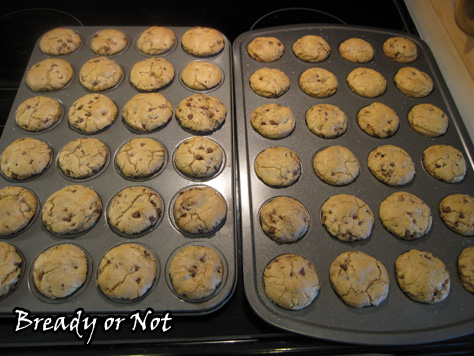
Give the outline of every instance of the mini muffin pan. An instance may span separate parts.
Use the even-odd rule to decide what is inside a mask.
[[[80,35],[83,43],[77,51],[60,57],[73,65],[74,77],[64,89],[48,92],[34,92],[25,83],[26,73],[33,65],[51,56],[42,53],[39,48],[39,38],[33,51],[0,141],[1,152],[13,141],[22,137],[32,137],[46,141],[53,148],[52,164],[40,175],[26,181],[17,181],[0,178],[0,188],[8,186],[23,186],[34,192],[39,201],[39,214],[29,227],[14,236],[0,238],[16,247],[24,256],[23,268],[25,275],[14,291],[0,301],[0,315],[9,316],[15,307],[25,308],[33,313],[70,313],[81,307],[88,313],[124,313],[151,308],[157,313],[166,311],[186,315],[199,315],[213,312],[226,303],[233,294],[237,276],[237,237],[234,184],[235,167],[233,141],[234,133],[232,67],[232,46],[225,37],[225,47],[220,53],[204,58],[193,56],[185,52],[180,45],[182,36],[190,27],[169,27],[176,35],[176,44],[170,51],[159,56],[170,62],[175,70],[174,80],[167,86],[158,90],[171,104],[174,111],[182,100],[196,93],[208,94],[219,99],[228,108],[225,122],[215,131],[206,135],[220,144],[224,151],[226,159],[219,173],[203,182],[189,179],[178,173],[171,159],[176,146],[184,140],[195,135],[180,126],[174,115],[168,124],[156,131],[145,133],[130,130],[123,121],[122,114],[125,104],[139,92],[129,83],[130,71],[134,64],[150,57],[138,51],[136,44],[138,37],[149,27],[112,27],[125,33],[130,43],[123,51],[109,57],[118,63],[124,71],[123,79],[116,87],[99,93],[112,99],[118,108],[118,116],[110,126],[95,134],[86,134],[71,128],[68,122],[67,113],[74,102],[89,93],[79,82],[79,71],[84,63],[97,56],[90,49],[90,39],[104,27],[70,27]],[[160,270],[153,287],[144,297],[125,303],[108,299],[100,290],[97,284],[97,269],[102,258],[108,250],[124,242],[135,242],[149,247],[156,256]],[[226,268],[225,277],[218,289],[211,297],[204,300],[190,302],[179,297],[171,290],[165,274],[165,267],[169,258],[176,250],[190,243],[211,245],[222,254]],[[51,246],[65,242],[74,243],[84,249],[90,257],[91,276],[79,292],[67,298],[52,301],[38,295],[29,281],[33,262],[38,254]],[[74,184],[80,184],[94,189],[101,199],[103,210],[98,222],[88,231],[73,237],[52,235],[42,224],[41,209],[50,195],[62,188]],[[205,236],[185,236],[174,227],[170,202],[179,191],[199,183],[212,187],[225,198],[227,206],[227,218],[215,233]],[[107,208],[112,197],[127,186],[148,186],[159,194],[163,202],[163,214],[156,226],[145,233],[132,237],[114,232],[107,223]],[[149,179],[136,181],[121,176],[114,165],[118,149],[126,142],[136,137],[148,137],[156,139],[166,148],[167,159],[162,170]],[[86,179],[72,179],[64,176],[56,162],[58,154],[65,145],[75,139],[85,136],[99,138],[108,148],[110,156],[105,168],[97,174]],[[63,110],[61,121],[43,132],[28,132],[18,127],[15,122],[15,110],[26,99],[38,95],[53,97],[59,101]],[[178,79],[182,69],[190,62],[204,59],[215,64],[223,71],[223,81],[217,88],[205,91],[190,90]]]
[[[327,25],[301,25],[269,28],[242,33],[234,43],[235,97],[241,202],[243,268],[245,292],[251,306],[260,317],[275,326],[300,334],[334,341],[367,344],[413,344],[442,340],[471,333],[474,327],[474,296],[462,287],[457,271],[457,257],[463,249],[474,244],[474,237],[463,237],[448,229],[439,216],[438,207],[441,200],[449,194],[458,193],[474,194],[473,147],[435,61],[427,45],[418,38],[407,34],[371,28]],[[358,309],[350,307],[341,300],[331,286],[329,275],[330,264],[340,253],[356,250],[364,252],[381,261],[389,272],[390,290],[387,299],[379,305]],[[319,294],[310,306],[297,311],[283,309],[270,301],[264,292],[263,271],[272,258],[286,253],[296,253],[311,260],[317,268],[321,282]],[[394,266],[397,257],[412,248],[432,252],[446,264],[451,277],[451,291],[444,301],[431,305],[413,301],[398,287]],[[374,214],[375,222],[369,239],[353,242],[342,242],[331,236],[321,223],[320,213],[323,203],[331,196],[342,193],[354,195],[368,204]],[[430,233],[416,240],[408,241],[395,237],[383,227],[378,214],[380,202],[395,191],[407,191],[419,197],[430,207],[433,219]],[[289,195],[304,204],[310,212],[311,222],[309,230],[303,238],[291,244],[279,244],[265,235],[260,226],[259,213],[261,206],[273,196]],[[272,188],[259,180],[254,169],[255,158],[264,148],[282,146],[294,150],[302,162],[302,174],[296,183],[286,188]],[[416,172],[413,182],[399,187],[389,186],[377,180],[368,169],[367,157],[374,148],[386,144],[396,145],[406,150],[414,161]],[[332,145],[341,145],[350,149],[360,161],[360,173],[356,180],[346,186],[332,186],[321,181],[316,175],[312,166],[313,155],[319,150]],[[462,182],[454,184],[443,183],[434,179],[424,170],[421,159],[424,149],[435,144],[453,145],[463,153],[467,166],[467,174]],[[259,106],[273,102],[290,107],[296,117],[296,128],[290,136],[276,140],[264,138],[253,129],[250,122],[251,113]],[[332,139],[319,138],[308,129],[305,122],[305,112],[314,105],[322,103],[332,104],[341,108],[348,116],[348,129],[342,136]],[[357,112],[374,101],[382,102],[396,111],[400,120],[399,130],[392,136],[384,139],[369,136],[357,126]],[[431,103],[442,109],[449,117],[449,128],[443,136],[435,138],[424,137],[413,130],[408,123],[407,114],[413,106],[421,103]],[[278,68],[290,78],[290,89],[279,98],[264,98],[253,92],[249,84],[249,77],[257,70],[264,67]],[[357,67],[371,68],[380,72],[387,80],[387,91],[379,97],[371,99],[352,93],[346,81],[347,75]],[[414,99],[403,94],[396,88],[393,79],[397,71],[404,66],[412,66],[428,74],[434,82],[434,89],[428,97]],[[335,74],[338,80],[338,88],[335,94],[325,99],[311,97],[302,91],[298,83],[299,76],[307,69],[313,67],[324,68]],[[321,36],[330,44],[331,55],[322,63],[307,63],[297,58],[292,50],[293,43],[303,36],[309,34]],[[270,36],[278,38],[285,46],[284,55],[272,64],[254,61],[247,53],[247,45],[257,36]],[[413,63],[404,64],[395,62],[386,57],[382,49],[384,41],[393,36],[410,37],[417,45],[418,57]],[[374,59],[366,64],[354,64],[341,57],[338,50],[339,44],[352,37],[361,38],[371,43],[374,49]]]

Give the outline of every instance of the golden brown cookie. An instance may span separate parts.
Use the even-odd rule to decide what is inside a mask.
[[[346,132],[348,124],[348,119],[346,113],[337,106],[330,104],[325,103],[312,106],[306,113],[305,116],[306,124],[310,131],[322,138],[335,138],[340,136]]]
[[[368,157],[368,166],[373,175],[380,181],[392,186],[399,186],[407,184],[413,180],[416,172],[414,163],[409,154],[400,147],[392,145],[384,145],[378,147],[371,151]]]
[[[432,92],[433,88],[433,81],[429,75],[416,68],[412,67],[402,67],[396,74],[394,78],[395,84],[398,89],[404,94],[411,97],[418,98],[427,96]]]
[[[276,98],[281,96],[289,90],[290,84],[290,79],[285,73],[278,69],[274,68],[261,68],[254,72],[250,77],[249,81],[251,89],[257,94],[264,97],[271,98]]]
[[[119,84],[123,76],[123,69],[118,63],[113,60],[106,57],[97,57],[89,60],[82,65],[79,75],[79,80],[82,86],[91,91],[95,92],[104,91],[113,88]]]
[[[446,197],[439,203],[439,212],[440,216],[444,222],[450,229],[463,236],[474,236],[474,199],[472,196],[465,194],[452,194]]]
[[[276,103],[268,103],[270,104],[265,104],[259,107],[252,112],[250,119],[252,126],[258,133],[267,138],[276,139],[283,138],[291,134],[295,128],[296,122],[295,116],[290,108]]]
[[[171,50],[174,46],[176,42],[176,38],[174,33],[171,29],[159,26],[152,26],[143,32],[140,36],[137,41],[137,46],[138,50],[145,54],[150,55],[158,55],[163,54]]]
[[[474,246],[470,246],[463,249],[458,257],[457,266],[459,276],[463,285],[465,289],[471,293],[474,293]]]
[[[65,28],[56,28],[47,32],[42,36],[40,40],[39,47],[42,52],[46,54],[53,55],[64,55],[69,54],[77,50],[80,46],[82,42],[81,38],[77,32],[71,29]]]
[[[450,145],[433,145],[424,150],[422,157],[423,168],[434,178],[440,181],[448,183],[454,183],[462,181],[466,174],[467,169],[466,166],[466,162],[461,151]]]
[[[112,99],[102,94],[96,93],[88,94],[76,100],[70,108],[68,114],[68,118],[69,124],[75,129],[90,134],[97,133],[109,127],[114,122],[118,112],[118,108]]]
[[[18,126],[27,131],[36,132],[44,131],[54,125],[61,118],[62,109],[59,101],[53,98],[42,96],[37,96],[26,99],[19,105],[15,113],[15,120]]]
[[[350,89],[355,93],[363,97],[372,98],[378,97],[385,93],[387,86],[387,82],[384,76],[379,72],[370,68],[360,67],[355,69],[349,73],[346,80]]]
[[[24,262],[22,258],[15,247],[12,245],[4,242],[0,242],[0,298],[8,294],[14,290],[17,286],[21,278],[23,272],[24,266]]]
[[[247,51],[251,58],[255,59],[256,61],[266,63],[273,62],[281,58],[284,52],[284,46],[282,42],[277,38],[273,37],[257,37],[250,42],[247,47]]]
[[[319,151],[315,155],[313,159],[313,168],[318,177],[325,182],[332,185],[340,186],[349,184],[359,175],[360,169],[360,164],[356,156],[352,152],[352,151],[345,147],[340,145],[336,145],[334,146],[330,146]]]
[[[130,73],[130,81],[136,89],[148,92],[154,91],[162,88],[169,84],[174,79],[175,71],[173,65],[165,59],[152,57],[136,63],[133,66]]]
[[[217,87],[221,83],[222,79],[222,74],[220,68],[215,64],[211,62],[201,61],[194,61],[187,64],[184,68],[181,73],[181,78],[183,83],[188,87],[195,90],[208,90]]]
[[[128,37],[122,31],[115,29],[103,29],[93,35],[90,45],[91,50],[95,53],[102,56],[108,56],[119,53],[125,49],[128,43]]]
[[[258,154],[254,164],[257,176],[265,183],[271,186],[278,187],[285,187],[291,185],[297,181],[301,174],[302,164],[300,159],[294,151],[284,147],[270,147]]]
[[[47,58],[37,63],[27,71],[26,78],[26,83],[32,90],[42,92],[59,90],[65,87],[71,80],[74,74],[74,70],[70,63],[65,60],[57,58]]]
[[[326,40],[320,36],[312,35],[307,35],[300,38],[294,43],[292,48],[295,55],[300,59],[306,62],[314,63],[318,63],[323,61],[327,59],[331,52],[330,46]]]
[[[417,48],[415,43],[411,40],[407,38],[403,37],[391,37],[384,42],[383,47],[383,51],[386,56],[392,60],[402,63],[409,63],[414,61],[417,57]]]
[[[396,112],[390,107],[385,104],[378,102],[374,102],[368,106],[361,108],[357,115],[357,121],[359,126],[364,132],[373,137],[382,138],[387,138],[395,134],[399,127],[399,118]]]
[[[447,130],[449,122],[448,116],[439,108],[437,106],[427,103],[423,103],[414,106],[408,113],[408,121],[411,127],[417,132],[426,137],[438,137],[444,134]]]
[[[302,90],[307,94],[313,97],[322,98],[326,98],[331,96],[335,94],[338,88],[338,81],[335,75],[331,72],[323,68],[311,68],[304,71],[301,75],[299,79],[299,85]]]
[[[9,236],[25,229],[32,221],[36,214],[38,207],[37,199],[33,193],[26,188],[13,186],[11,186],[0,189],[0,236]]]
[[[212,28],[206,27],[201,27],[197,26],[186,31],[183,35],[181,40],[183,49],[190,54],[201,57],[216,55],[222,51],[225,45],[225,41],[223,35],[217,30]]]
[[[161,128],[167,124],[171,120],[173,113],[173,108],[170,102],[160,93],[140,93],[131,98],[125,105],[123,111],[123,118],[125,122],[130,128],[143,132],[150,132]]]
[[[358,38],[349,38],[341,43],[339,46],[339,52],[342,57],[347,60],[354,63],[365,63],[370,62],[373,58],[374,54],[374,50],[371,44],[365,40]]]

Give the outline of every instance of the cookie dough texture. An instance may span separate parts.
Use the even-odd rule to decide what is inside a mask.
[[[411,40],[407,38],[403,37],[393,37],[386,40],[383,45],[383,51],[386,56],[392,60],[397,62],[404,63],[409,63],[414,61],[417,57],[417,48],[415,43]]]
[[[444,222],[450,229],[463,236],[474,236],[474,199],[472,196],[465,194],[452,194],[446,197],[439,203],[439,212],[440,216]]]
[[[329,270],[331,285],[340,298],[348,305],[354,308],[361,308],[371,306],[378,306],[387,298],[390,287],[390,282],[388,273],[382,262],[369,255],[356,250],[343,253],[337,256],[332,263]]]
[[[312,106],[307,112],[305,116],[306,124],[309,130],[318,136],[324,138],[337,138],[346,132],[348,125],[348,119],[346,113],[337,106],[331,104],[323,103]]]
[[[365,107],[358,112],[357,117],[358,125],[364,132],[373,137],[382,138],[387,138],[394,135],[398,131],[400,121],[398,115],[391,107],[379,102],[375,102]]]
[[[71,53],[77,50],[80,46],[82,42],[80,35],[72,29],[64,28],[56,28],[47,32],[42,36],[40,40],[39,47],[42,52],[46,54],[53,55],[66,55]]]
[[[184,128],[196,133],[209,133],[215,131],[224,123],[227,113],[227,107],[216,97],[205,94],[195,94],[182,100],[177,107],[175,115],[180,125]]]
[[[310,225],[310,216],[306,207],[300,202],[292,197],[284,196],[278,196],[265,203],[260,210],[260,222],[263,232],[278,243],[290,243],[298,240],[304,236],[308,230]]]
[[[88,262],[85,252],[80,248],[73,244],[58,244],[41,253],[34,262],[32,271],[35,287],[44,296],[51,299],[55,299],[67,297],[77,291],[86,281],[88,270]]]
[[[312,303],[319,293],[321,284],[318,272],[316,268],[312,262],[304,257],[296,254],[284,254],[273,259],[266,267],[264,271],[263,278],[265,292],[268,298],[273,302],[283,308],[291,310],[300,310],[308,306]]]
[[[160,219],[164,210],[162,201],[158,193],[148,187],[140,186],[131,186],[122,190],[112,198],[107,210],[109,224],[122,233],[128,235],[133,235],[141,233],[156,226]]]
[[[433,145],[424,150],[422,157],[422,162],[425,169],[432,177],[440,181],[448,183],[454,183],[462,181],[466,174],[466,163],[463,154],[457,149],[449,145]]]
[[[256,174],[263,182],[271,186],[280,187],[284,187],[289,186],[296,182],[300,176],[302,168],[301,160],[295,152],[285,147],[270,147],[259,153],[255,160],[254,166]]]
[[[355,69],[349,73],[346,79],[349,87],[353,92],[363,97],[372,98],[378,97],[385,93],[387,86],[387,82],[384,76],[379,72],[370,68],[360,67]]]
[[[173,65],[164,58],[160,58],[152,57],[136,63],[133,66],[130,73],[130,81],[135,88],[139,90],[149,92],[160,89],[166,86],[174,79],[175,73]]]
[[[373,175],[382,182],[392,186],[401,186],[410,183],[413,179],[416,172],[414,163],[409,154],[400,147],[392,145],[384,145],[378,147],[371,151],[368,157],[368,166]]]
[[[19,282],[23,271],[23,260],[13,245],[4,242],[0,242],[0,298],[6,295],[15,289]]]
[[[199,136],[194,136],[180,143],[175,152],[174,159],[175,165],[180,172],[190,177],[197,178],[208,178],[213,176],[218,173],[222,165],[224,157],[224,152],[220,145],[215,141],[205,137]]]
[[[457,268],[459,276],[463,285],[465,289],[471,293],[474,293],[474,247],[470,246],[462,250],[458,258]]]
[[[395,272],[398,283],[401,289],[407,296],[415,301],[425,303],[431,304],[439,302],[445,299],[449,295],[451,282],[450,281],[450,274],[443,261],[430,252],[413,249],[404,253],[397,258],[395,262]]]
[[[123,111],[123,118],[125,122],[130,128],[143,132],[150,132],[161,128],[167,124],[171,120],[173,113],[173,108],[170,102],[162,94],[156,93],[140,93],[131,98],[125,105]]]
[[[176,42],[176,37],[174,33],[171,29],[159,26],[152,26],[143,32],[140,36],[137,41],[137,46],[138,50],[145,54],[150,55],[158,55],[163,54],[171,50],[174,46]]]
[[[188,87],[194,90],[208,90],[217,87],[221,83],[222,79],[222,73],[219,67],[215,64],[210,62],[202,61],[194,61],[187,64],[184,68],[181,73],[181,78],[184,84]]]
[[[89,134],[93,134],[101,131],[109,127],[114,122],[118,112],[118,108],[112,99],[100,93],[95,93],[91,94],[87,94],[75,101],[69,110],[68,115],[69,124],[75,129]]]
[[[396,74],[394,78],[395,84],[398,89],[404,94],[410,97],[419,98],[428,96],[432,92],[433,88],[433,82],[430,76],[416,68],[412,67],[402,67]]]
[[[259,62],[268,63],[273,62],[281,58],[284,53],[284,46],[282,42],[277,38],[273,37],[257,37],[251,41],[247,47],[247,51],[251,58],[252,58]]]
[[[449,123],[448,115],[438,107],[432,104],[427,103],[423,103],[414,106],[408,113],[408,122],[413,129],[420,134],[427,137],[438,137],[446,133]]]
[[[93,227],[102,213],[102,203],[100,198],[96,192],[91,188],[81,185],[69,185],[55,192],[48,198],[44,204],[42,212],[42,221],[45,227],[54,234],[61,235],[68,235],[82,233]]]
[[[106,145],[98,139],[86,137],[87,138],[79,138],[72,141],[65,145],[61,150],[58,156],[58,164],[63,173],[67,176],[74,179],[82,179],[90,177],[99,172],[106,164],[109,153]]]
[[[270,104],[265,104],[259,107],[252,112],[250,119],[252,126],[259,134],[265,137],[273,139],[277,139],[286,137],[292,133],[296,125],[296,119],[290,107],[285,106],[275,103],[268,103]]]
[[[209,297],[216,291],[223,281],[223,277],[224,265],[219,255],[214,248],[207,246],[189,245],[179,250],[172,260],[169,267],[169,276],[174,290],[182,297],[192,300],[199,300]]]
[[[5,148],[0,158],[0,162],[2,174],[9,179],[20,180],[29,179],[42,173],[50,164],[52,157],[52,150],[48,144],[41,140],[27,137],[23,137],[14,141]]]
[[[110,298],[120,300],[133,300],[143,296],[148,292],[153,285],[157,277],[157,260],[151,250],[139,244],[131,243],[123,243],[109,250],[102,258],[98,270],[97,282],[102,292]]]
[[[61,118],[62,109],[58,100],[44,96],[36,96],[27,99],[19,105],[15,113],[15,120],[18,126],[27,131],[36,132],[44,131],[54,125]]]
[[[254,72],[250,77],[249,81],[251,89],[258,95],[268,98],[277,98],[281,96],[289,90],[290,84],[290,80],[288,76],[282,71],[278,69],[274,68],[261,68]]]
[[[26,78],[26,83],[32,90],[40,92],[56,91],[61,89],[67,85],[71,80],[74,74],[74,70],[70,63],[65,60],[57,58],[47,58],[37,63],[27,71]]]
[[[318,63],[323,61],[327,59],[331,52],[330,46],[326,40],[320,36],[312,35],[307,35],[298,39],[293,45],[293,51],[296,56],[300,59],[306,62],[314,63]]]
[[[197,26],[186,31],[183,35],[181,40],[183,49],[190,54],[199,57],[211,56],[216,55],[222,51],[225,45],[225,40],[222,34],[218,30],[207,27],[201,27]]]
[[[313,168],[318,177],[326,183],[338,186],[350,184],[359,174],[360,170],[360,164],[356,156],[348,148],[338,145],[334,145],[323,149],[315,154],[313,161]]]
[[[166,154],[164,146],[161,143],[154,139],[146,137],[139,138],[135,138],[129,141],[122,146],[117,153],[116,158],[116,165],[122,175],[129,178],[137,178],[135,179],[146,178],[152,176],[162,168],[165,162]]]
[[[347,194],[339,194],[330,197],[323,205],[321,209],[321,219],[322,223],[331,235],[342,241],[351,242],[367,239],[371,234],[374,222],[374,216],[369,206],[363,201],[355,196]]]
[[[96,33],[92,38],[90,45],[91,50],[95,53],[102,56],[108,56],[119,53],[125,49],[128,43],[128,37],[121,31],[114,29],[105,29]]]
[[[219,229],[226,218],[227,214],[227,207],[226,202],[222,195],[213,188],[205,186],[194,186],[181,191],[177,196],[173,208],[173,214],[174,220],[178,228],[183,231],[190,234],[206,234],[214,232]]]
[[[335,94],[338,88],[338,81],[336,76],[331,72],[323,68],[311,68],[304,71],[301,75],[299,79],[299,85],[303,92],[313,97],[320,98],[326,98],[331,96]]]
[[[8,236],[16,233],[27,227],[35,216],[38,204],[35,196],[28,190],[21,187],[9,186],[4,188],[0,189],[0,236]]]
[[[342,42],[339,46],[339,52],[342,57],[347,60],[354,63],[366,63],[370,62],[373,58],[374,54],[374,50],[371,44],[363,39],[357,38],[350,38]]]
[[[79,74],[79,82],[87,89],[94,92],[104,91],[112,88],[118,85],[123,76],[123,69],[118,63],[111,59],[102,56],[102,57],[93,58],[84,63]]]
[[[412,240],[417,239],[425,235],[430,231],[432,224],[432,217],[431,210],[427,204],[420,198],[408,192],[398,191],[385,198],[380,205],[379,210],[379,215],[382,223],[386,229],[398,237],[407,240]]]

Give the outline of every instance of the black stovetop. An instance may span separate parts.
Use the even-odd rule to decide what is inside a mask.
[[[270,3],[266,4],[247,1],[228,3],[222,1],[144,2],[131,3],[79,1],[51,1],[40,3],[31,1],[3,2],[0,14],[0,46],[2,53],[0,60],[0,130],[7,119],[33,47],[40,35],[49,29],[62,26],[149,26],[158,24],[164,26],[192,26],[196,25],[213,27],[224,33],[231,42],[240,34],[249,30],[282,25],[309,23],[325,23],[377,27],[418,34],[402,0],[327,1],[293,1],[287,4]],[[122,327],[120,333],[98,330],[91,346],[86,347],[73,333],[42,333],[30,331],[15,333],[14,318],[0,318],[0,348],[5,347],[1,354],[29,354],[46,353],[50,355],[69,353],[80,354],[86,352],[91,355],[134,354],[265,354],[269,353],[316,354],[437,354],[470,353],[474,344],[474,335],[428,345],[398,346],[391,347],[350,345],[312,339],[276,329],[258,318],[246,301],[240,272],[236,290],[230,301],[217,311],[207,316],[174,318],[173,330],[165,334],[149,332],[131,332],[129,327]]]

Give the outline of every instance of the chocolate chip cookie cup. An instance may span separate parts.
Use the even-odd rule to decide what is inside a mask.
[[[0,240],[0,264],[2,267],[0,271],[0,301],[12,294],[21,282],[24,275],[26,261],[23,254],[20,249],[10,243],[2,242]]]
[[[178,41],[176,40],[176,36],[172,29],[160,26],[151,26],[140,34],[135,41],[135,48],[137,52],[143,55],[148,56],[166,55],[172,52],[176,49]]]
[[[49,131],[55,128],[63,119],[65,111],[63,103],[57,99],[40,95],[38,95],[24,100],[17,108],[15,115],[15,122],[18,129],[26,134],[41,134]]]
[[[197,60],[188,63],[184,68],[182,68],[178,76],[180,82],[186,89],[197,92],[208,92],[216,90],[224,82],[224,75],[222,69],[217,64],[210,62],[201,60]]]

